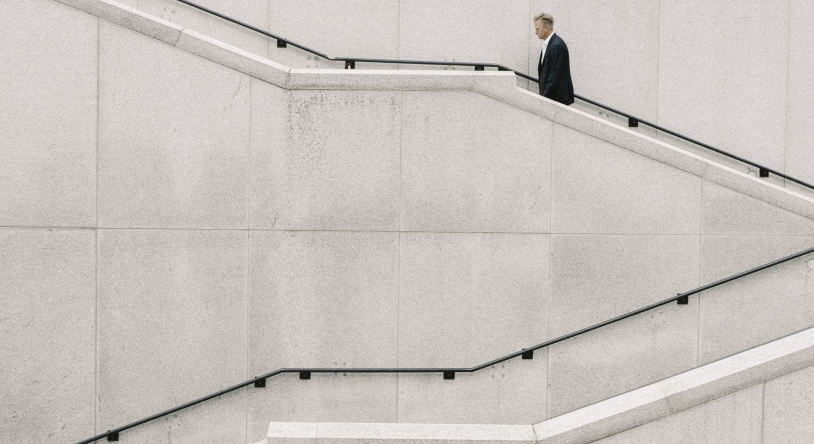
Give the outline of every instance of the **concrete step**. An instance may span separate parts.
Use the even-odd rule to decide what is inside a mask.
[[[305,423],[271,422],[265,444],[344,444],[365,442],[381,444],[476,443],[509,443],[584,444],[595,442],[614,435],[612,443],[636,443],[647,437],[666,435],[686,439],[697,436],[700,441],[714,435],[724,437],[713,442],[759,442],[764,429],[771,429],[794,442],[805,442],[806,427],[777,427],[776,421],[785,415],[772,416],[774,407],[801,404],[800,397],[814,396],[814,327],[785,337],[609,399],[533,425],[445,424],[421,424]],[[803,399],[802,405],[810,411],[796,411],[801,418],[814,413],[814,407]],[[792,386],[793,390],[783,390],[782,386]]]

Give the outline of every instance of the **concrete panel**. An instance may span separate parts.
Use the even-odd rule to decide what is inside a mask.
[[[528,73],[536,78],[542,42],[533,33],[533,15],[542,12],[552,14],[555,20],[555,32],[565,41],[569,51],[572,77],[576,93],[614,108],[653,122],[657,119],[657,93],[659,61],[659,2],[651,0],[622,0],[611,2],[599,2],[579,3],[567,0],[531,0],[528,21],[530,39]]]
[[[677,2],[661,2],[659,78],[659,123],[665,127],[780,171],[784,169],[789,12],[789,1],[783,0],[732,2],[707,2],[692,0]],[[761,23],[760,32],[744,32],[744,28],[757,21]]]
[[[249,129],[249,77],[222,66],[159,43],[125,29],[101,22],[100,73],[99,222],[101,226],[120,228],[147,227],[176,228],[247,228]]]
[[[702,221],[702,234],[751,235],[814,235],[814,221],[807,218],[710,182],[704,181]]]
[[[547,351],[536,351],[532,361],[518,358],[472,373],[456,373],[455,380],[444,380],[442,374],[401,374],[398,379],[398,421],[403,423],[494,424],[531,424],[545,419],[546,409]]]
[[[549,285],[549,237],[544,235],[430,233],[401,233],[399,335],[399,366],[463,366],[476,365],[546,340]]]
[[[261,85],[253,99],[252,182],[252,228],[288,230],[398,230],[399,157],[401,108],[401,93],[373,91],[292,91],[286,95],[272,87]],[[279,114],[282,106],[285,114]]]
[[[419,60],[496,63],[521,72],[529,65],[527,55],[531,34],[529,27],[529,0],[463,0],[439,2],[428,0],[400,0],[399,44],[399,59]],[[440,68],[471,71],[472,67],[450,67]],[[416,69],[439,69],[427,66],[401,66]]]
[[[384,59],[399,59],[399,0],[356,0],[337,2],[326,2],[322,0],[269,0],[269,28],[272,33],[288,39],[327,55],[335,57],[350,57]],[[277,48],[276,42],[271,42],[269,51],[272,59],[285,65],[297,68],[344,68],[344,62],[331,62],[291,46],[284,49]],[[356,69],[397,69],[398,65],[360,63],[356,65]]]
[[[247,233],[238,231],[122,230],[100,230],[98,253],[99,336],[98,359],[98,430],[107,430],[198,398],[246,379],[247,343]],[[172,442],[239,442],[245,438],[245,395],[240,392],[203,405],[197,411],[169,417],[141,427],[137,435],[146,442],[166,439]]]
[[[551,275],[552,285],[550,324],[550,337],[558,337],[695,288],[698,284],[700,240],[698,236],[653,236],[553,235],[551,251],[552,259]],[[698,307],[686,307],[683,309],[696,312]]]
[[[667,305],[637,316],[552,346],[549,351],[548,419],[565,413],[651,383],[693,368],[696,364],[697,350],[697,301],[692,297],[689,306]]]
[[[763,396],[763,386],[756,386],[660,420],[618,434],[595,442],[598,444],[634,444],[648,442],[656,442],[668,444],[761,444]]]
[[[552,233],[699,234],[702,180],[696,176],[560,125],[554,125],[552,165]]]
[[[439,234],[401,233],[401,245],[399,331],[399,367],[462,367],[474,366],[545,341],[549,287],[548,235],[470,234]],[[441,375],[400,375],[399,380],[399,422],[498,423],[521,423],[545,417],[545,353],[537,352],[534,361],[513,360],[474,374],[458,374],[455,381],[443,380]]]
[[[251,250],[250,373],[255,376],[285,367],[395,367],[397,363],[398,275],[398,233],[320,232],[251,232]],[[302,381],[295,374],[278,376],[269,380],[266,390],[256,390],[250,393],[249,429],[251,437],[262,437],[269,421],[393,422],[396,418],[396,376],[389,375],[313,374],[311,380]]]
[[[137,8],[147,13],[168,21],[201,33],[218,40],[262,57],[268,57],[269,38],[262,34],[174,0],[137,0]],[[267,30],[269,13],[269,0],[195,0],[194,3],[263,30]]]
[[[814,270],[806,264],[813,256],[799,258],[702,293],[700,298],[699,335],[699,363],[706,363],[814,325]],[[814,237],[792,236],[703,236],[701,250],[701,284],[710,283],[814,246]]]
[[[88,230],[48,230],[2,229],[0,233],[0,361],[0,418],[0,441],[8,443],[31,443],[48,441],[73,442],[94,435],[95,297],[95,233]]]
[[[814,12],[814,3],[806,0],[791,0],[790,7],[788,77],[788,87],[786,123],[786,151],[785,162],[786,172],[791,176],[814,184],[814,109],[811,105],[814,101],[814,77],[810,76],[814,68],[814,53],[810,50],[814,45],[814,30],[808,23],[807,17],[811,17]],[[814,196],[814,191],[806,190],[807,195]]]
[[[402,205],[401,228],[408,231],[499,232],[548,232],[550,225],[551,176],[550,169],[552,126],[550,122],[492,99],[468,92],[406,92],[404,96],[404,122],[402,138]]]
[[[96,167],[97,19],[63,5],[47,0],[13,0],[0,3],[0,15],[5,23],[0,29],[0,60],[0,80],[6,87],[0,88],[0,209],[0,226],[41,226],[90,227],[96,224]]]
[[[763,444],[787,444],[805,442],[814,436],[814,424],[810,419],[814,413],[814,366],[805,369],[765,384]]]

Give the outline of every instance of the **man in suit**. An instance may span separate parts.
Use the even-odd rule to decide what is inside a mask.
[[[543,44],[538,65],[539,93],[543,96],[569,106],[574,102],[573,86],[570,73],[570,66],[568,50],[564,41],[553,32],[554,22],[552,15],[541,13],[534,16],[535,32],[539,39],[543,40]]]

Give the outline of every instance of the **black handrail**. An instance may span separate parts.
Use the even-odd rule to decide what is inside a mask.
[[[175,0],[277,40],[278,46],[285,47],[289,44],[312,54],[331,61],[344,61],[346,68],[355,69],[355,62],[394,64],[411,64],[457,66],[468,66],[473,67],[478,71],[482,71],[486,67],[496,68],[500,71],[510,71],[518,76],[536,82],[540,80],[526,74],[499,64],[462,62],[428,61],[383,59],[332,57],[261,29],[186,0]],[[579,95],[575,94],[574,97],[588,103],[627,118],[631,124],[636,126],[640,123],[702,147],[757,168],[761,177],[767,177],[770,173],[814,190],[813,185],[757,163],[696,140],[611,107]]]
[[[311,373],[444,373],[444,379],[454,379],[454,373],[471,373],[520,356],[526,359],[532,358],[532,352],[578,336],[673,302],[686,305],[688,296],[690,296],[769,268],[814,252],[814,247],[794,254],[697,288],[678,295],[596,324],[493,360],[473,367],[425,368],[282,368],[219,391],[179,406],[103,433],[77,443],[78,444],[87,444],[106,437],[112,437],[108,440],[117,440],[120,432],[173,413],[253,384],[257,387],[265,387],[266,379],[284,373],[300,373],[300,379],[310,379]]]

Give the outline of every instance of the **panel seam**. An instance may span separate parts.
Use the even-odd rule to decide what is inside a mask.
[[[787,17],[788,21],[787,25],[786,62],[786,99],[785,108],[784,131],[783,173],[788,174],[787,165],[787,157],[789,149],[788,142],[789,103],[790,75],[791,43],[791,26],[792,16],[791,12],[792,4],[791,0],[789,0],[788,3]],[[787,180],[782,177],[783,187],[787,187]]]
[[[766,381],[761,385],[762,389],[761,398],[761,410],[760,433],[760,442],[763,443],[765,442],[765,419],[766,389]]]
[[[396,366],[400,365],[400,312],[401,266],[402,250],[401,252],[402,236],[401,232],[402,206],[402,158],[404,119],[404,91],[401,91],[400,102],[399,151],[399,180],[398,209],[397,213],[398,217],[397,256],[397,296],[396,313],[397,317],[396,322]],[[395,411],[396,415],[396,422],[400,422],[399,401],[399,392],[400,376],[397,372],[396,377],[396,397],[395,399],[396,407]],[[399,23],[401,21],[399,13]]]
[[[249,114],[248,119],[248,136],[247,177],[246,228],[246,234],[245,238],[246,242],[246,308],[245,325],[246,331],[245,335],[246,340],[245,375],[247,379],[249,378],[250,364],[250,324],[249,319],[251,299],[250,296],[250,235],[251,231],[250,215],[251,199],[252,177],[252,142],[253,116],[253,104],[252,85],[254,81],[250,76],[249,80],[248,105],[248,110]],[[250,444],[248,415],[249,389],[245,387],[244,396],[244,405],[245,437],[246,443]]]
[[[93,411],[94,434],[98,434],[99,387],[98,382],[99,360],[99,335],[98,331],[99,301],[99,229],[99,157],[100,135],[100,88],[101,38],[100,33],[101,23],[98,17],[96,19],[97,34],[96,89],[96,150],[96,190],[94,240],[95,240],[94,251],[95,255],[94,274],[94,305],[95,309],[94,318],[94,367],[93,371],[94,377]]]

